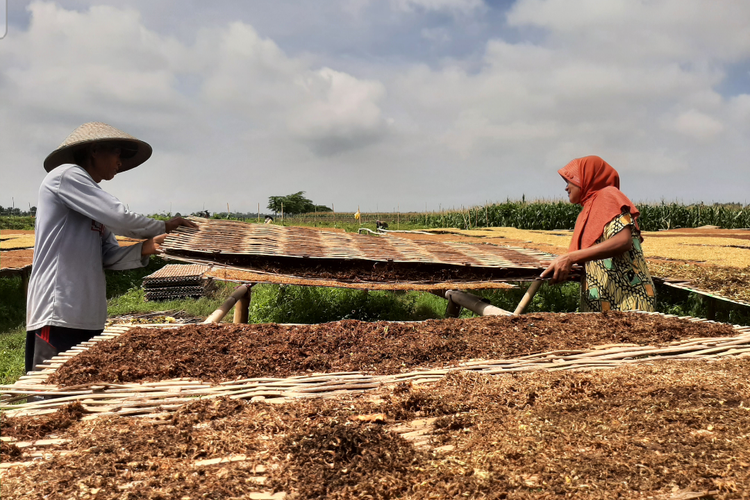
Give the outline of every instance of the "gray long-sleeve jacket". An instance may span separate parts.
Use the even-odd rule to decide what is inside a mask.
[[[129,212],[119,200],[102,189],[81,166],[65,165],[54,169],[45,178],[40,188],[35,233],[35,246],[32,272],[29,284],[27,306],[27,330],[34,330],[48,325],[87,330],[98,330],[104,327],[107,315],[105,269],[121,270],[142,267],[148,264],[148,257],[141,257],[142,244],[120,247],[113,234],[142,239],[154,237],[165,232],[165,223]]]

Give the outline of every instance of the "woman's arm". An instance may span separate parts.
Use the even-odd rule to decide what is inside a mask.
[[[542,278],[551,275],[551,283],[555,283],[565,281],[570,273],[571,268],[573,264],[582,264],[589,261],[595,260],[599,260],[618,256],[632,249],[632,228],[628,226],[610,238],[600,243],[594,245],[588,248],[575,251],[559,256],[553,260],[551,264],[541,275]]]

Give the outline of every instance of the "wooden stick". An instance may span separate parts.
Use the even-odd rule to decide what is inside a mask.
[[[229,298],[204,321],[204,324],[215,323],[219,323],[240,298],[246,294],[249,288],[249,285],[241,285],[235,290]]]
[[[495,316],[509,315],[513,314],[509,312],[485,302],[481,298],[465,292],[454,290],[449,290],[445,292],[445,296],[449,301],[449,307],[452,302],[468,309],[481,316]]]
[[[513,313],[513,315],[519,315],[523,313],[541,286],[543,280],[534,280],[528,288],[525,294],[519,303],[517,307]]]

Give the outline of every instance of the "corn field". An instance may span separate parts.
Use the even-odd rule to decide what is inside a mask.
[[[461,210],[446,210],[438,212],[379,213],[362,213],[359,223],[364,226],[374,226],[377,220],[387,223],[389,229],[418,227],[429,228],[456,228],[467,229],[487,227],[509,227],[538,230],[573,229],[581,207],[563,201],[553,202],[509,202],[472,207]],[[642,230],[649,231],[682,228],[693,228],[708,225],[718,226],[725,229],[750,228],[750,207],[737,204],[711,205],[684,205],[676,203],[637,204],[640,214],[639,223]],[[298,214],[284,219],[285,224],[311,224],[329,226],[355,223],[354,213],[332,213]]]

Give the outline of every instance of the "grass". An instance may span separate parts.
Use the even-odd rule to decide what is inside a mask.
[[[414,321],[443,316],[446,301],[429,293],[413,292],[392,292],[310,287],[267,285],[254,286],[249,318],[252,323],[321,323],[346,319],[355,319],[365,321]]]
[[[21,278],[17,277],[0,278],[0,384],[7,384],[12,383],[20,377],[24,372],[25,332],[25,298]]]
[[[24,374],[25,339],[26,335],[25,329],[22,325],[17,327],[0,333],[0,384],[11,384]]]
[[[8,277],[6,278],[0,278],[0,332],[5,332],[16,328],[23,325],[25,321],[25,306],[26,302],[21,277]]]
[[[124,293],[108,300],[108,316],[111,317],[162,311],[173,313],[179,311],[191,316],[200,317],[205,317],[212,313],[231,293],[234,286],[227,284],[221,283],[208,296],[197,299],[183,299],[167,301],[145,301],[145,293],[139,285],[128,290]]]

